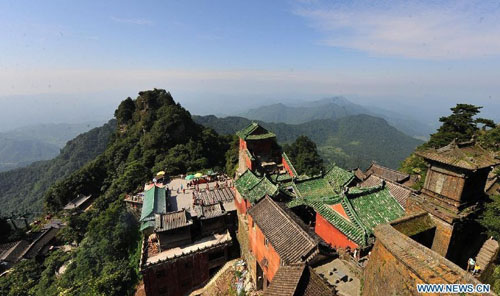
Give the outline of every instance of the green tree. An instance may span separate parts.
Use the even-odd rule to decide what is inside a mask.
[[[316,144],[312,141],[306,136],[299,136],[292,144],[283,146],[283,149],[288,156],[292,162],[295,168],[299,174],[314,175],[320,173],[323,169],[323,161],[319,155],[317,149]]]
[[[234,177],[236,171],[238,166],[239,148],[239,140],[238,136],[234,135],[235,136],[228,136],[231,137],[230,147],[225,154],[226,162],[225,167],[225,171],[228,176],[233,177]]]
[[[24,260],[18,263],[13,269],[13,271],[6,276],[0,277],[0,295],[13,296],[23,296],[34,295],[31,291],[37,284],[43,271],[43,266],[35,261],[33,258],[29,260]]]
[[[489,149],[495,151],[500,151],[500,125],[499,125],[489,130],[483,131],[482,130],[478,138],[479,141],[484,148]]]
[[[429,142],[423,145],[430,147],[435,147],[437,148],[445,146],[455,139],[459,141],[466,141],[471,139],[478,129],[477,125],[478,121],[473,118],[480,112],[481,107],[468,104],[457,104],[455,107],[451,108],[452,114],[448,116],[442,117],[438,120],[443,123],[436,133],[431,135]],[[485,119],[479,119],[479,123],[484,123]]]
[[[487,229],[488,235],[493,236],[496,240],[500,240],[500,219],[497,217],[500,217],[500,196],[496,195],[491,197],[492,201],[486,204],[484,212],[480,220],[481,224]]]
[[[6,218],[0,217],[0,243],[7,242],[8,239],[12,232],[12,229],[9,222],[8,222]]]
[[[118,122],[118,124],[125,124],[129,122],[132,118],[133,114],[135,110],[135,104],[133,100],[129,97],[128,98],[121,102],[114,114]]]
[[[414,153],[413,153],[401,163],[400,171],[413,175],[417,175],[419,179],[412,187],[415,189],[420,190],[423,186],[428,168],[423,158],[418,156]]]

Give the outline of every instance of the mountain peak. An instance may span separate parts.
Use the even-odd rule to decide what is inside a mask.
[[[353,105],[353,103],[349,101],[349,100],[342,96],[337,96],[333,97],[329,97],[325,98],[315,101],[309,103],[306,105],[312,106],[310,105],[318,106],[334,104],[340,106]]]

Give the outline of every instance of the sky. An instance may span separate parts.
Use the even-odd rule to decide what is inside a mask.
[[[139,91],[154,88],[168,89],[176,99],[196,114],[233,114],[265,103],[316,100],[324,97],[342,95],[354,101],[410,113],[432,114],[434,118],[459,101],[483,105],[487,115],[500,119],[500,1],[320,1],[308,0],[266,1],[105,1],[41,1],[0,1],[0,130],[27,123],[50,121],[85,121],[110,118],[117,104],[128,96],[135,97]]]

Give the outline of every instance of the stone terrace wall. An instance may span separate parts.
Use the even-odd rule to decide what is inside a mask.
[[[364,272],[363,296],[394,295],[420,295],[416,289],[416,284],[429,283],[433,284],[462,283],[480,284],[481,283],[458,266],[431,250],[419,244],[398,231],[388,224],[376,226],[375,230],[376,242],[371,253],[370,260]]]
[[[245,260],[252,279],[255,284],[256,280],[256,270],[257,272],[256,264],[256,260],[254,256],[250,250],[249,235],[248,231],[249,231],[247,222],[244,215],[238,214],[238,226],[237,239],[240,245],[240,249],[241,257]]]

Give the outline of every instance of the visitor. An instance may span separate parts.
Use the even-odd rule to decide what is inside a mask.
[[[467,267],[467,271],[473,271],[476,263],[474,259],[473,258],[469,258]]]
[[[475,275],[479,274],[481,269],[479,265],[475,265],[474,268],[473,275]]]

